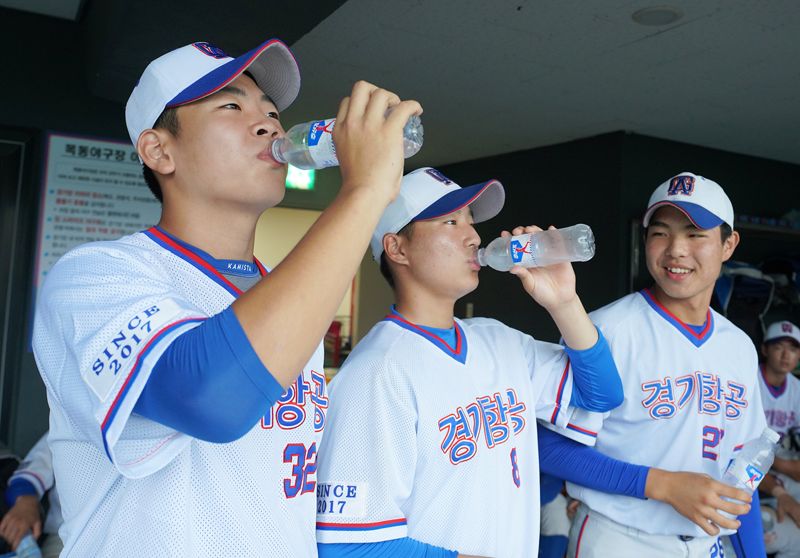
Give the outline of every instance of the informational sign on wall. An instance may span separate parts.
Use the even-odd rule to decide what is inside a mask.
[[[158,222],[161,207],[144,182],[141,163],[133,146],[128,143],[50,133],[46,139],[46,152],[38,230],[35,275],[35,290],[37,294],[44,279],[55,262],[68,250],[80,244],[92,241],[114,239],[150,227]]]

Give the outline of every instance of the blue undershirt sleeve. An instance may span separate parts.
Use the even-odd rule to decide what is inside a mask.
[[[5,504],[10,508],[14,506],[18,497],[25,495],[32,495],[38,497],[38,493],[34,485],[30,482],[22,478],[15,478],[10,481],[5,491]]]
[[[235,440],[246,434],[281,396],[285,390],[263,365],[252,347],[231,307],[181,335],[171,343],[156,364],[134,408],[134,412],[196,438],[211,442],[221,443]]]
[[[410,538],[406,537],[392,540],[373,543],[338,543],[332,544],[318,543],[318,552],[319,558],[393,558],[399,556],[406,558],[457,558],[459,552],[449,550],[420,542]]]
[[[645,500],[645,487],[649,468],[620,461],[604,455],[594,449],[569,439],[537,424],[540,469],[543,472],[586,487],[609,493],[629,496]]]
[[[571,363],[573,376],[573,384],[571,405],[591,411],[600,412],[608,411],[620,405],[624,398],[622,383],[608,344],[603,335],[598,328],[598,340],[593,347],[583,350],[574,350],[567,346],[564,347]]]
[[[760,506],[760,502],[757,490],[752,496],[751,509],[747,514],[739,517],[741,524],[737,532],[729,537],[733,545],[738,558],[760,558],[766,556]]]

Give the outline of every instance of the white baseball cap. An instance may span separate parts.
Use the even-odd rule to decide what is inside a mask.
[[[219,48],[207,42],[196,42],[169,52],[154,60],[147,66],[128,99],[125,112],[128,131],[134,146],[143,131],[152,127],[165,108],[171,108],[190,103],[217,92],[248,69],[261,90],[272,99],[279,111],[288,108],[297,96],[300,86],[300,73],[296,60],[287,46],[279,39],[271,39],[237,58],[230,57]]]
[[[764,339],[764,344],[773,341],[785,338],[792,339],[800,346],[800,328],[788,321],[780,321],[771,324],[767,329]]]
[[[733,229],[734,217],[732,203],[720,185],[710,179],[688,172],[682,172],[663,183],[653,192],[648,203],[648,208],[643,219],[643,226],[647,227],[652,216],[659,207],[666,205],[672,206],[683,212],[698,229],[707,230],[725,223]]]
[[[505,194],[502,184],[495,179],[463,188],[434,168],[424,167],[406,174],[402,179],[400,191],[397,197],[385,210],[372,236],[370,245],[374,259],[379,262],[383,249],[383,237],[389,233],[396,233],[412,221],[427,220],[449,214],[468,205],[471,209],[474,223],[486,221],[499,213],[504,204]]]

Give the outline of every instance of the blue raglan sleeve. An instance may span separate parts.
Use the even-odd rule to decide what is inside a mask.
[[[233,441],[247,433],[279,398],[285,390],[263,365],[255,352],[231,307],[176,338],[157,362],[134,408],[134,412],[150,419],[196,438],[217,443]]]
[[[565,345],[565,350],[571,362],[573,378],[571,405],[577,407],[591,411],[600,412],[608,411],[620,405],[624,397],[622,383],[609,346],[602,332],[598,329],[598,339],[593,347],[583,350],[575,350]]]
[[[629,496],[641,499],[645,498],[645,488],[649,468],[620,461],[604,455],[594,449],[567,438],[537,424],[540,465],[541,471],[574,483],[604,492]]]

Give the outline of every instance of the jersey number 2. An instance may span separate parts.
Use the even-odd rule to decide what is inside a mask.
[[[284,479],[284,491],[287,498],[293,498],[299,494],[303,494],[315,490],[316,482],[313,477],[316,472],[316,443],[312,443],[310,447],[306,449],[305,444],[289,444],[285,447],[283,457],[284,463],[292,463],[291,478]]]
[[[702,457],[710,460],[717,461],[718,457],[718,452],[717,447],[721,441],[724,435],[724,429],[720,429],[712,426],[704,426],[702,433]]]

